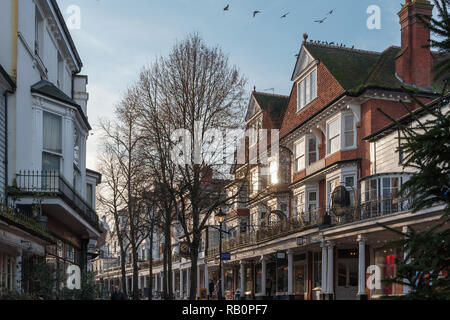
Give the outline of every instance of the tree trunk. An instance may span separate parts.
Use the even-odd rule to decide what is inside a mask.
[[[149,295],[148,300],[152,300],[153,282],[153,273],[152,275],[153,267],[153,236],[153,226],[151,227],[150,240],[150,245],[149,264]]]
[[[133,300],[139,300],[139,278],[138,259],[138,253],[135,246],[134,245],[132,250],[133,268]]]
[[[121,274],[122,292],[126,295],[128,295],[127,289],[126,272],[126,253],[123,252],[123,249],[121,252]]]
[[[166,299],[167,299],[168,294],[167,287],[167,261],[168,253],[166,243],[166,241],[168,240],[164,239],[163,254],[163,297],[161,298]]]
[[[190,248],[191,250],[191,263],[190,282],[190,286],[189,299],[192,300],[196,300],[197,286],[197,272],[198,264],[197,266],[198,260],[198,245],[196,250],[194,250],[194,247]]]
[[[167,299],[169,300],[173,300],[173,296],[172,279],[173,275],[172,274],[172,253],[171,242],[170,225],[167,225],[166,230],[166,239],[165,244],[167,247],[167,277],[168,295]]]

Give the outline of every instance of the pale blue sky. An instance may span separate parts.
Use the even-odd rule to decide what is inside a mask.
[[[81,8],[81,29],[71,31],[84,65],[83,73],[89,76],[90,101],[88,107],[89,120],[94,128],[94,135],[90,137],[88,144],[88,167],[95,169],[97,143],[95,130],[99,117],[111,116],[114,105],[126,89],[137,77],[138,73],[143,66],[152,63],[157,56],[167,54],[176,40],[183,39],[188,33],[198,32],[208,44],[221,46],[225,53],[229,54],[231,63],[237,65],[248,80],[248,91],[255,86],[260,91],[274,87],[276,93],[289,95],[291,88],[290,78],[305,31],[309,34],[309,39],[340,43],[362,49],[381,51],[390,45],[400,45],[400,27],[397,14],[402,0],[124,0],[58,0],[62,13],[67,17],[66,9],[72,4]],[[378,5],[381,9],[381,30],[369,30],[365,24],[369,16],[366,12],[369,5]],[[322,25],[313,21],[323,18],[333,8],[334,12]],[[256,10],[263,12],[254,19],[251,13]],[[222,10],[228,3],[231,7],[229,13]],[[290,11],[287,19],[280,19],[281,15]]]

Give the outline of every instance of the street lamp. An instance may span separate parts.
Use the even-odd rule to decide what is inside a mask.
[[[218,300],[222,300],[222,242],[223,224],[225,220],[226,216],[226,214],[220,209],[218,213],[216,215],[216,219],[220,226],[219,231],[219,281],[218,296]]]

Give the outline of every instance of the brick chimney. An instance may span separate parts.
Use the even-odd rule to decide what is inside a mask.
[[[430,34],[430,30],[423,25],[417,17],[417,15],[432,17],[433,5],[427,0],[407,0],[399,13],[401,28],[401,52],[397,58],[396,63],[396,75],[406,84],[413,85],[417,87],[427,89],[431,87],[433,78],[431,70],[433,63],[430,47],[423,47],[429,44]]]

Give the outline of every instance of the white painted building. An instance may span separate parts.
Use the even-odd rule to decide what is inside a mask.
[[[55,242],[46,242],[45,253],[48,262],[63,265],[75,264],[86,270],[88,257],[101,233],[95,208],[95,188],[101,180],[101,175],[86,168],[86,143],[91,127],[87,118],[87,104],[89,96],[87,92],[88,77],[81,74],[82,62],[61,13],[55,0],[7,0],[0,2],[0,64],[13,81],[16,87],[15,91],[8,94],[2,103],[7,105],[5,110],[7,115],[6,185],[12,187],[5,195],[6,203],[25,218],[40,221]],[[40,205],[41,210],[35,210],[37,201]]]

